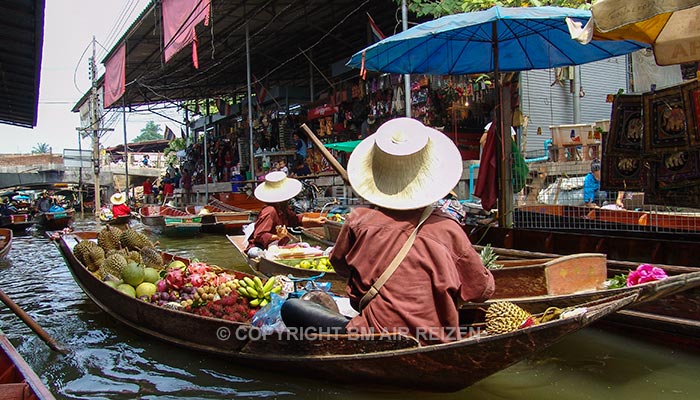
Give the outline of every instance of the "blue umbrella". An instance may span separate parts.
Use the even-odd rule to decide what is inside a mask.
[[[368,70],[406,74],[417,73],[439,75],[454,75],[493,72],[497,75],[501,72],[512,72],[583,64],[629,53],[648,46],[634,41],[594,41],[587,45],[582,45],[571,38],[566,19],[585,24],[591,16],[591,11],[559,7],[542,7],[508,8],[496,6],[484,11],[451,15],[418,25],[385,39],[353,55],[347,65]],[[502,97],[499,79],[494,79],[498,106],[495,118],[496,150],[500,178],[497,184],[500,189],[499,221],[504,227],[512,224],[512,192],[509,188],[511,180],[508,162],[511,158],[511,135],[504,135]]]
[[[583,64],[629,53],[648,46],[634,41],[594,41],[587,45],[583,45],[571,39],[568,27],[565,21],[567,17],[585,24],[591,16],[591,11],[559,7],[539,7],[507,8],[496,6],[487,10],[451,15],[421,24],[376,43],[353,55],[347,65],[358,68],[363,67],[368,70],[395,73],[418,73],[440,75],[454,75],[493,72],[512,72]],[[499,54],[496,64],[495,52]]]

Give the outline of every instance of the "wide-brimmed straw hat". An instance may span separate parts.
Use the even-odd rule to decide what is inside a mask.
[[[415,209],[425,207],[442,198],[456,186],[462,174],[462,163],[461,156],[456,146],[446,135],[411,118],[395,118],[381,125],[376,133],[363,140],[353,151],[348,162],[347,172],[351,184],[355,192],[367,201],[384,208],[399,210]]]
[[[126,197],[123,193],[119,192],[113,194],[110,198],[110,200],[111,204],[116,205],[124,204],[126,201]]]
[[[301,182],[296,179],[287,177],[287,175],[282,171],[274,171],[267,174],[263,183],[256,187],[254,194],[257,199],[266,203],[276,203],[288,200],[296,196],[301,191],[302,187]]]

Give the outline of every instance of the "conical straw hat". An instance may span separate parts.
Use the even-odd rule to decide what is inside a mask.
[[[462,174],[462,162],[460,153],[454,143],[441,132],[425,126],[419,121],[409,118],[397,118],[382,124],[375,133],[362,141],[354,150],[349,159],[347,171],[350,182],[355,192],[369,202],[388,209],[404,210],[422,208],[442,198],[456,186]]]
[[[265,177],[265,181],[257,187],[254,192],[255,197],[259,200],[266,203],[276,203],[288,200],[294,197],[300,192],[302,187],[301,182],[296,179],[287,177],[285,173],[281,171],[275,171],[268,173]]]

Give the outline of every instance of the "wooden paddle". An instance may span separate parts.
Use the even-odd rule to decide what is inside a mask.
[[[54,339],[18,305],[0,289],[0,300],[33,331],[54,351],[64,354],[68,354],[68,349],[59,343]]]
[[[346,184],[350,185],[347,173],[345,169],[330,152],[306,124],[302,124],[301,127],[307,134],[313,143],[321,153],[328,161],[333,169],[339,174]]]

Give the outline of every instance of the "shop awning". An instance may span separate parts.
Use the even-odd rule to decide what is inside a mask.
[[[162,2],[153,0],[105,57],[103,61],[108,60],[122,45],[126,45],[125,103],[130,106],[185,100],[209,98],[246,93],[246,24],[249,30],[252,72],[262,84],[255,84],[254,90],[262,91],[263,84],[268,89],[275,86],[308,87],[312,74],[316,94],[327,89],[332,63],[347,61],[349,56],[369,43],[368,26],[368,13],[387,34],[391,33],[395,23],[396,2],[389,0],[366,1],[344,0],[308,0],[301,5],[293,0],[232,0],[211,2],[211,19],[207,27],[202,22],[195,26],[197,40],[198,68],[193,67],[192,46],[185,46],[166,62],[163,51]],[[77,112],[81,104],[89,98],[87,93],[72,110]],[[122,98],[113,100],[116,107],[123,104]]]
[[[324,144],[324,146],[330,149],[351,153],[357,146],[361,141],[362,140],[354,140],[356,141],[351,141],[332,143]]]

